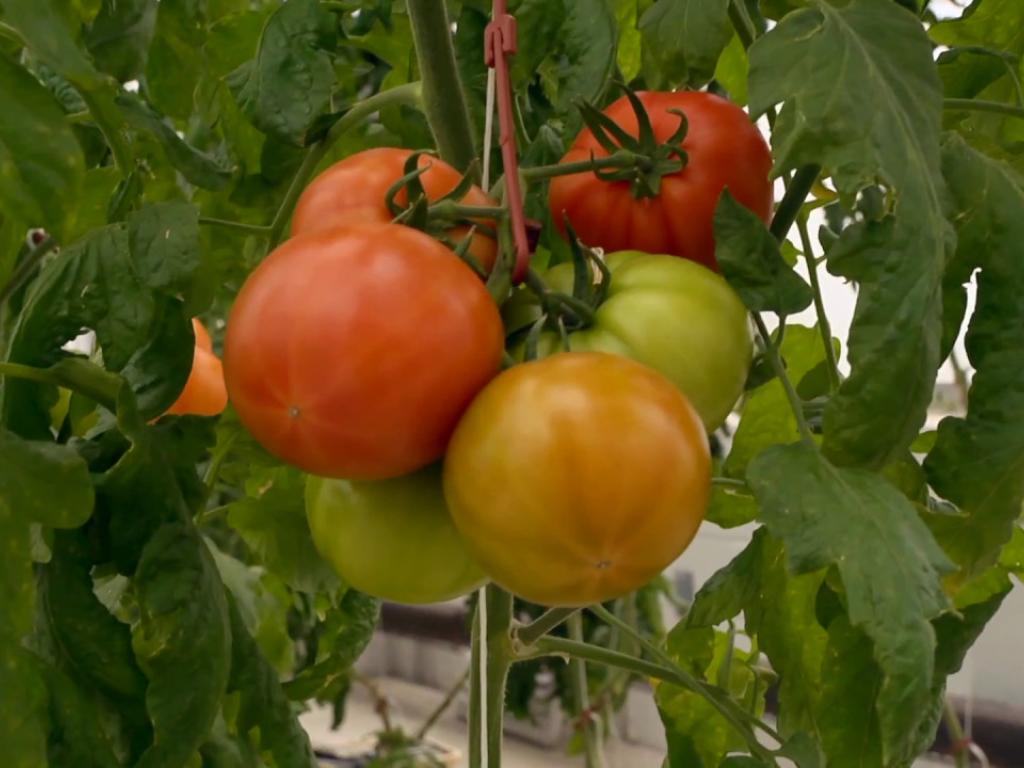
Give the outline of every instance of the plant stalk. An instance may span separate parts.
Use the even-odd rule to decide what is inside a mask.
[[[503,730],[505,689],[508,671],[515,658],[513,653],[510,634],[513,600],[511,594],[492,584],[488,584],[485,589],[486,611],[487,618],[484,644],[480,643],[479,622],[476,622],[475,653],[471,675],[479,680],[479,656],[481,645],[486,645],[485,673],[486,717],[484,724],[486,732],[486,763],[483,758],[480,721],[480,685],[473,685],[470,702],[470,764],[482,768],[500,768]]]
[[[760,314],[756,313],[751,313],[760,336],[764,344],[769,361],[773,368],[783,387],[796,421],[802,440],[811,445],[815,445],[813,437],[803,412],[803,405],[787,373],[778,348],[774,342]]]
[[[1001,114],[1013,117],[1024,119],[1024,107],[1017,106],[994,101],[962,98],[946,98],[943,102],[944,109],[955,110],[980,111]]]
[[[822,338],[827,364],[827,369],[830,391],[834,393],[840,387],[840,381],[838,365],[832,340],[832,332],[825,308],[817,268],[817,262],[814,256],[812,244],[809,236],[806,215],[800,215],[797,219],[797,224],[813,296],[820,334]]]
[[[804,166],[797,170],[787,188],[786,193],[776,209],[770,228],[771,233],[777,240],[782,241],[786,236],[798,215],[821,170],[820,166],[812,164]]]
[[[475,158],[474,139],[467,105],[459,77],[452,39],[451,28],[444,0],[407,0],[407,8],[422,81],[424,110],[441,157],[461,172],[467,171]]]
[[[272,231],[270,226],[253,224],[223,219],[207,217],[199,217],[199,225],[213,226],[247,232],[253,234],[267,234]]]
[[[437,721],[448,709],[465,686],[467,682],[470,678],[471,668],[467,668],[463,673],[451,687],[441,702],[423,723],[416,733],[414,738],[419,742],[423,741],[429,731]]]
[[[4,305],[16,291],[28,281],[44,256],[58,246],[54,237],[48,236],[29,253],[12,273],[10,278],[0,291],[0,308]]]
[[[591,710],[585,661],[579,658],[573,658],[570,662],[570,671],[580,720],[579,725],[583,736],[585,752],[585,768],[603,768],[604,764],[601,736],[598,729],[599,719]],[[577,611],[568,618],[569,635],[573,641],[583,643],[582,615]]]

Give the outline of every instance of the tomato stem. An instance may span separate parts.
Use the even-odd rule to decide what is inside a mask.
[[[60,370],[61,362],[52,368],[45,369],[12,362],[0,362],[0,377],[10,377],[69,389],[90,399],[114,413],[117,409],[117,393],[109,390],[105,385],[107,381],[101,381],[102,377],[112,378],[113,374],[108,374],[97,366],[91,365],[85,370],[75,369],[79,374],[84,373],[88,375],[67,375],[68,371]]]
[[[253,234],[266,234],[271,232],[271,227],[267,225],[259,225],[242,222],[209,217],[199,217],[199,224],[209,226],[214,226],[252,233]]]
[[[765,353],[783,387],[796,421],[802,440],[812,446],[816,446],[814,440],[803,411],[803,404],[789,378],[778,347],[774,342],[764,322],[759,313],[751,313],[765,348]]]
[[[797,217],[810,191],[814,185],[821,170],[819,165],[810,164],[802,167],[795,173],[793,178],[787,186],[786,193],[776,209],[770,228],[771,234],[779,241],[784,240]]]
[[[307,185],[316,168],[337,140],[349,130],[371,115],[386,107],[402,104],[416,105],[422,102],[422,85],[418,82],[411,82],[376,94],[354,104],[328,131],[324,137],[310,148],[297,171],[273,220],[269,226],[269,245],[272,249],[278,244],[300,194]]]
[[[570,669],[579,717],[579,727],[583,736],[586,768],[603,768],[604,764],[601,741],[601,736],[599,732],[600,719],[592,716],[589,695],[586,662],[579,658],[573,658],[570,662]],[[569,637],[576,642],[583,643],[583,631],[581,614],[577,612],[571,615],[568,620]]]
[[[424,110],[441,158],[464,173],[475,159],[474,142],[468,108],[460,81],[452,39],[451,28],[445,4],[439,0],[408,0],[407,9],[423,87]]]
[[[523,645],[531,645],[541,637],[545,635],[575,614],[579,612],[580,608],[564,608],[560,607],[550,609],[529,624],[519,625],[513,628],[514,640]]]
[[[512,619],[513,598],[511,594],[490,583],[485,589],[486,611],[486,683],[483,687],[486,692],[486,743],[487,759],[486,764],[482,759],[480,716],[481,711],[479,675],[479,656],[481,644],[479,638],[479,605],[474,626],[474,660],[471,665],[473,681],[470,699],[470,764],[482,768],[500,768],[504,712],[504,699],[507,676],[510,665],[515,660],[512,648],[510,630]]]
[[[497,206],[483,206],[463,205],[451,200],[443,200],[428,207],[428,213],[433,216],[443,217],[453,219],[494,218],[498,219],[503,218],[508,214],[504,208]]]
[[[776,765],[771,750],[760,743],[751,726],[755,725],[771,737],[781,743],[781,738],[775,730],[737,705],[726,692],[700,680],[674,664],[652,662],[593,644],[550,636],[541,638],[530,648],[525,650],[519,659],[530,659],[548,656],[557,656],[583,659],[608,666],[629,670],[645,677],[652,678],[680,686],[705,698],[744,738],[751,753],[765,760],[771,765]],[[635,636],[639,634],[632,628],[628,629]]]
[[[946,98],[943,102],[944,109],[951,110],[961,110],[991,112],[1024,119],[1024,107],[1016,106],[995,101],[959,98]]]
[[[467,667],[463,673],[449,689],[444,698],[418,729],[414,737],[417,742],[422,742],[425,738],[430,730],[441,716],[448,710],[459,694],[465,687],[470,678],[471,668]]]
[[[0,308],[21,287],[29,280],[44,256],[57,247],[57,241],[51,236],[47,235],[22,261],[13,272],[7,282],[0,291]]]
[[[806,215],[802,214],[797,217],[797,224],[813,296],[820,334],[822,338],[827,364],[827,373],[829,382],[830,392],[835,392],[840,387],[840,376],[834,346],[832,342],[832,332],[825,308],[817,270],[817,265],[808,231]]]
[[[742,44],[744,49],[748,49],[753,43],[757,36],[757,30],[749,14],[745,5],[744,0],[730,0],[728,7],[728,14],[733,27]]]
[[[637,167],[640,161],[640,157],[631,151],[623,149],[605,157],[592,157],[586,160],[569,163],[538,166],[522,168],[521,173],[524,179],[528,181],[553,178],[559,176],[569,175],[606,169],[625,169]]]

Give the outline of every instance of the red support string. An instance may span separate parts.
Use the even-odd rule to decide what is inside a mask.
[[[515,17],[507,12],[507,0],[493,0],[492,19],[485,31],[485,64],[495,70],[496,95],[500,130],[499,139],[502,155],[506,197],[509,208],[516,255],[515,265],[512,276],[514,285],[525,279],[530,260],[530,251],[520,183],[508,58],[517,51],[517,30]]]

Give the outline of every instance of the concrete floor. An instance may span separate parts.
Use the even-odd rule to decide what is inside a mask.
[[[358,752],[367,745],[366,736],[380,727],[380,720],[374,709],[372,697],[361,687],[356,687],[350,696],[344,721],[337,731],[330,731],[331,711],[327,708],[317,708],[303,715],[302,722],[310,736],[315,748],[343,755]],[[390,703],[393,722],[414,732],[444,697],[442,691],[390,677],[381,677],[374,681]],[[506,736],[502,764],[508,768],[581,768],[583,762],[580,756],[568,756],[559,748],[545,748]],[[466,722],[460,718],[458,705],[451,707],[430,732],[435,741],[455,752],[449,768],[469,768],[465,754]],[[605,752],[609,768],[660,768],[665,754],[661,751],[622,742],[608,741]],[[930,760],[922,760],[915,764],[915,768],[948,768],[952,764]]]

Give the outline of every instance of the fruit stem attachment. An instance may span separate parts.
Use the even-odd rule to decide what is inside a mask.
[[[423,107],[441,158],[464,173],[475,159],[474,142],[468,108],[460,81],[452,39],[450,20],[443,0],[408,0],[407,9],[423,87]]]
[[[515,626],[512,631],[514,642],[524,645],[532,645],[535,641],[563,623],[572,616],[579,612],[579,608],[560,608],[550,608],[538,618],[528,624]]]
[[[422,87],[420,82],[411,82],[376,94],[356,103],[330,127],[326,135],[309,149],[294,177],[270,226],[269,245],[272,249],[279,243],[285,226],[289,219],[300,194],[307,185],[316,168],[337,140],[345,133],[371,115],[386,107],[402,104],[417,105],[422,102]]]

